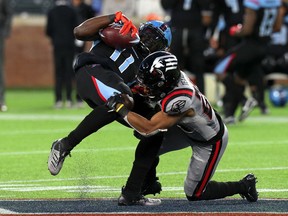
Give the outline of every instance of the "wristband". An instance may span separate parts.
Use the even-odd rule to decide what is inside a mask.
[[[116,112],[123,118],[125,118],[128,114],[129,110],[123,105],[125,104],[120,104],[119,107],[114,111]]]

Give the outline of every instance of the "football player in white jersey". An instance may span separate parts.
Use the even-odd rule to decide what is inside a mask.
[[[111,110],[116,112],[142,136],[154,136],[160,133],[164,133],[164,140],[158,152],[154,152],[147,153],[149,160],[156,159],[158,155],[190,146],[193,152],[184,185],[184,190],[188,201],[218,199],[237,194],[239,194],[250,202],[256,202],[258,198],[258,193],[256,189],[256,177],[252,174],[247,174],[244,178],[239,181],[231,182],[220,182],[212,181],[211,179],[222,156],[226,148],[228,141],[228,131],[221,118],[213,108],[207,99],[190,80],[183,72],[179,70],[177,58],[173,54],[162,51],[151,53],[143,60],[137,73],[138,93],[160,108],[158,112],[149,120],[129,110],[125,105],[128,99],[123,95],[118,94],[108,99],[107,105]],[[132,170],[124,188],[118,200],[118,205],[125,205],[125,200],[133,194],[140,193],[141,186],[144,180],[139,177],[149,170],[140,163],[142,155],[137,154],[137,148]],[[144,152],[145,146],[142,146],[141,152]],[[130,205],[137,204],[129,202]],[[148,145],[146,152],[149,152]],[[151,161],[146,160],[151,165]],[[152,157],[153,153],[156,157]]]

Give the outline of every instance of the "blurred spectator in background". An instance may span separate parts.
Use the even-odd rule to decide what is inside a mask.
[[[78,18],[78,24],[79,24],[88,19],[93,17],[95,13],[94,12],[93,8],[89,5],[84,2],[84,0],[72,0],[72,4],[76,11]],[[76,39],[75,41],[76,49],[76,54],[78,54],[84,51],[85,47],[85,43],[82,41]]]
[[[90,18],[92,18],[95,14],[95,13],[91,5],[87,4],[86,4],[84,0],[72,0],[72,5],[75,9],[78,17],[78,24],[79,24]],[[85,51],[86,44],[85,41],[83,41],[75,39],[75,56]],[[81,108],[84,106],[83,102],[81,98],[77,93],[76,95],[76,106],[77,108]]]
[[[205,40],[206,27],[210,25],[212,16],[213,6],[211,0],[161,0],[161,4],[164,10],[166,10],[171,16],[170,27],[171,25],[173,38],[170,51],[177,56],[180,66],[181,70],[194,74],[196,78],[196,83],[200,91],[204,93],[204,74],[205,62],[203,53],[206,47],[206,38]]]
[[[66,92],[66,100],[65,105],[68,109],[72,107],[72,83],[74,75],[73,68],[73,63],[75,51],[75,40],[73,32],[74,28],[78,23],[78,19],[76,11],[70,6],[66,0],[55,0],[55,7],[48,11],[47,19],[46,32],[47,36],[51,38],[52,43],[54,50],[53,49],[54,55],[55,77],[55,108],[63,108],[63,101],[62,92],[64,85]]]
[[[12,2],[9,0],[0,0],[0,111],[5,112],[3,111],[7,111],[7,107],[5,101],[5,85],[4,66],[4,61],[5,61],[4,57],[5,53],[4,51],[5,43],[5,39],[9,36],[11,29],[12,14],[12,9],[10,3]]]
[[[93,15],[97,16],[101,14],[102,12],[102,2],[103,4],[102,0],[92,0],[92,5],[91,5],[93,9],[95,14]]]

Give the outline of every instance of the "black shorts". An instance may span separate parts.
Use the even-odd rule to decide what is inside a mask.
[[[241,77],[246,78],[252,73],[251,69],[256,65],[260,65],[262,60],[263,60],[266,55],[267,49],[267,43],[265,43],[253,40],[247,40],[235,46],[230,49],[225,56],[218,61],[213,71],[217,74],[233,73],[235,72]]]
[[[107,99],[115,94],[120,93],[128,94],[132,97],[132,93],[129,87],[124,83],[123,79],[111,70],[103,68],[100,64],[94,64],[90,65],[86,65],[81,67],[76,70],[76,79],[77,91],[79,95],[91,108],[95,108],[97,106],[102,105],[106,103]]]

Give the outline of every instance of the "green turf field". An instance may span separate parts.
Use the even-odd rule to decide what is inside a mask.
[[[116,198],[120,193],[120,189],[125,182],[130,170],[137,141],[132,134],[132,130],[124,127],[116,123],[112,123],[86,139],[73,150],[71,158],[67,158],[61,173],[57,176],[51,176],[47,168],[47,160],[52,141],[68,134],[90,110],[87,106],[83,109],[68,109],[56,110],[52,109],[53,95],[51,90],[7,90],[7,98],[8,112],[0,113],[0,168],[1,172],[0,179],[0,199],[14,199],[23,198],[27,199],[42,198],[95,198],[99,197],[110,198]],[[249,172],[253,172],[258,178],[257,186],[260,193],[260,198],[288,198],[288,105],[284,108],[275,108],[271,106],[271,114],[267,116],[261,116],[258,109],[254,110],[250,118],[242,123],[228,127],[230,134],[230,142],[214,176],[213,180],[226,181],[239,180]],[[172,152],[162,156],[158,168],[158,174],[164,190],[158,197],[163,198],[171,197],[184,198],[183,183],[191,154],[190,148],[176,152]]]

